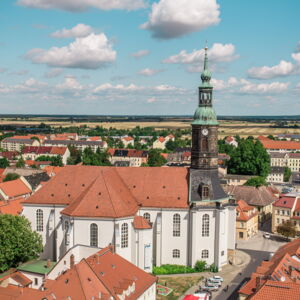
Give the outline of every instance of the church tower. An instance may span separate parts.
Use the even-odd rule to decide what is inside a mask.
[[[220,185],[218,175],[218,148],[217,144],[218,138],[218,125],[217,117],[212,104],[213,96],[213,88],[210,82],[211,78],[211,73],[208,68],[207,46],[205,48],[204,68],[201,77],[202,83],[199,88],[199,103],[194,115],[194,119],[192,123],[192,145],[191,156],[190,179],[190,202],[193,203],[201,201],[212,202],[218,202],[222,200],[228,199],[228,197],[225,193]]]

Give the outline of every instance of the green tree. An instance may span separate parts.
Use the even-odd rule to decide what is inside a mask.
[[[291,169],[289,167],[285,167],[284,172],[284,182],[289,182],[290,178],[292,174]]]
[[[148,165],[152,167],[155,167],[164,165],[167,161],[161,154],[161,152],[157,149],[152,149],[149,151],[148,158]]]
[[[295,237],[297,232],[295,226],[292,222],[288,220],[288,221],[285,222],[277,226],[277,232],[287,238],[291,237]]]
[[[50,161],[52,166],[63,166],[62,157],[58,155],[56,156],[42,155],[38,157],[34,160],[37,161]]]
[[[0,158],[0,168],[5,168],[9,166],[9,161],[5,158]]]
[[[255,186],[257,188],[263,185],[267,185],[267,183],[264,177],[258,177],[260,176],[251,178],[249,180],[248,179],[244,185],[249,186]]]
[[[5,214],[0,215],[0,271],[2,272],[12,267],[16,267],[20,263],[26,262],[31,259],[37,258],[39,254],[43,249],[41,236],[37,232],[33,232],[31,229],[30,222],[23,216],[16,216]]]
[[[67,164],[70,165],[75,165],[81,162],[82,160],[81,155],[82,157],[82,153],[81,150],[77,150],[75,146],[70,145],[68,148],[70,152],[70,156],[67,160]]]
[[[3,180],[3,182],[15,180],[19,178],[20,176],[19,174],[13,173],[8,173]]]
[[[266,178],[269,173],[270,169],[270,157],[264,148],[260,141],[253,142],[252,140],[248,140],[240,139],[238,145],[230,154],[230,159],[227,164],[228,166],[228,173],[232,174],[251,175],[261,176]]]
[[[16,165],[17,168],[24,168],[25,166],[25,162],[23,158],[21,157],[20,157],[17,162]]]
[[[102,151],[98,148],[94,153],[90,147],[84,149],[82,157],[82,161],[84,165],[104,166],[110,166],[111,164],[109,160],[109,155],[106,151]]]

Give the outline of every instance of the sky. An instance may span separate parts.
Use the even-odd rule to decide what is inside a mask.
[[[214,87],[214,105],[218,115],[300,115],[300,17],[300,1],[218,0],[6,0],[0,2],[0,114],[72,114],[113,115],[193,115],[198,102],[198,87],[201,82],[200,76],[203,65],[204,49],[207,40],[209,65],[213,75],[211,81]]]

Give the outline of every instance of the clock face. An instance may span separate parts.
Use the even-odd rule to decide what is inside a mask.
[[[208,136],[208,131],[205,127],[202,131],[202,134],[206,136],[207,134]]]

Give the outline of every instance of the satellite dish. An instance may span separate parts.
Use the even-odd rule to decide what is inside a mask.
[[[283,275],[280,279],[283,283],[286,279]]]

